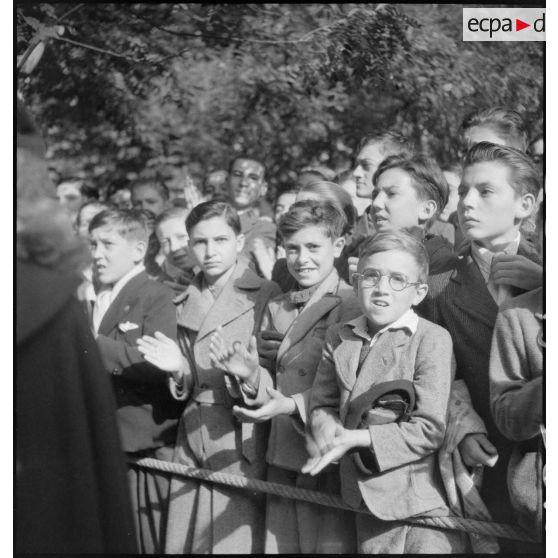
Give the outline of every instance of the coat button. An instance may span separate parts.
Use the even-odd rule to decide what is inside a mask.
[[[276,369],[276,372],[279,373],[283,373],[284,371],[284,367],[282,365],[278,365]]]
[[[304,376],[308,373],[303,369],[302,368],[298,370],[299,377],[300,376]]]

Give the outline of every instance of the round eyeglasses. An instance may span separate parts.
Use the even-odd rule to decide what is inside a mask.
[[[405,275],[396,273],[390,274],[382,274],[380,270],[374,269],[367,269],[360,273],[353,273],[353,281],[358,280],[361,288],[372,288],[378,285],[382,277],[388,277],[388,282],[391,288],[395,291],[401,291],[411,286],[421,285],[423,282],[409,282]]]

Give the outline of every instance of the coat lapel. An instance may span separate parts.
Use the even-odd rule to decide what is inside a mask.
[[[492,328],[499,308],[488,290],[486,283],[478,267],[468,251],[459,262],[457,268],[452,274],[450,279],[455,286],[455,296],[453,300],[455,304],[463,312],[477,320]]]
[[[181,304],[177,310],[177,324],[189,330],[198,332],[207,314],[213,303],[213,298],[211,294],[207,293],[202,290],[202,283],[203,275],[201,272],[196,275],[191,283],[183,294],[179,296],[175,302]]]
[[[339,276],[334,269],[329,276],[323,283],[313,294],[304,307],[304,308],[293,321],[291,325],[286,332],[277,353],[277,363],[285,355],[287,351],[307,335],[308,332],[326,315],[334,308],[341,303],[341,298],[335,294],[339,286]]]
[[[248,292],[261,289],[262,280],[250,269],[241,263],[238,263],[233,274],[222,290],[202,321],[197,338],[198,341],[210,333],[214,331],[217,327],[222,326],[232,321],[255,306],[255,297],[248,296]]]
[[[385,331],[376,342],[373,348],[362,365],[371,373],[362,374],[358,374],[351,393],[350,399],[352,400],[359,396],[364,392],[370,389],[373,384],[400,378],[387,377],[389,372],[397,362],[403,349],[409,341],[412,335],[407,328]]]
[[[362,338],[354,334],[350,325],[346,325],[340,330],[339,335],[342,341],[334,351],[333,357],[338,375],[348,392],[351,392],[355,384],[358,366],[363,340]],[[350,324],[355,324],[359,321],[365,320],[364,315],[347,323]]]
[[[115,300],[111,303],[99,326],[99,334],[106,335],[116,327],[121,322],[126,320],[126,316],[134,307],[139,297],[138,292],[145,283],[150,280],[145,272],[143,271],[128,281],[118,294]]]

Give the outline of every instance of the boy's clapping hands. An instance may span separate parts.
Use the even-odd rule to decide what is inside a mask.
[[[179,381],[183,376],[185,367],[184,364],[185,360],[177,343],[160,332],[155,332],[153,336],[145,335],[141,338],[137,340],[138,349],[143,355],[146,360],[161,370],[172,374],[175,380]]]
[[[236,377],[241,381],[253,387],[257,384],[259,376],[259,361],[256,338],[252,335],[248,348],[244,347],[240,342],[236,342],[231,346],[226,343],[222,336],[222,328],[218,327],[210,339],[210,351],[209,355],[212,363],[215,367]]]
[[[263,405],[257,409],[253,410],[242,407],[234,406],[232,410],[234,415],[242,422],[253,422],[257,423],[269,420],[278,415],[289,415],[294,414],[296,410],[296,406],[293,399],[285,396],[279,391],[269,387],[266,392],[270,399]]]
[[[363,447],[368,447],[372,444],[368,430],[364,429],[351,430],[344,428],[340,423],[332,430],[332,424],[324,431],[328,437],[333,431],[333,436],[328,443],[323,435],[319,438],[321,449],[316,440],[309,440],[307,445],[309,452],[319,452],[319,456],[311,457],[302,469],[302,472],[313,476],[318,474],[327,466],[338,461],[346,454],[354,448]],[[315,447],[311,450],[310,448],[313,443]]]

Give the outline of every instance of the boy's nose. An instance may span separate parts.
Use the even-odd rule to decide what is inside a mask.
[[[363,177],[363,170],[361,165],[360,164],[356,166],[353,171],[353,177],[355,178],[359,178]]]

